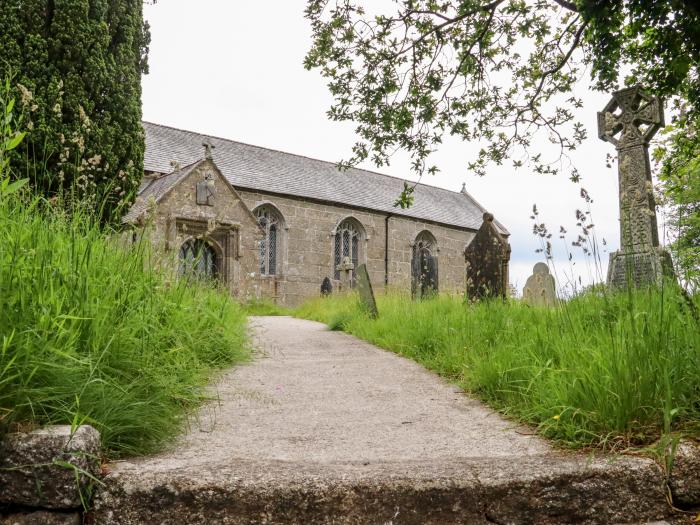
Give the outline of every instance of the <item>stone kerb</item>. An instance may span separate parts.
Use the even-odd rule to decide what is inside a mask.
[[[91,426],[83,425],[74,430],[68,425],[51,426],[28,432],[9,433],[0,443],[0,517],[0,523],[27,524],[62,523],[79,523],[81,511],[88,502],[92,484],[99,474],[100,458],[100,433]],[[22,509],[22,513],[15,510]]]
[[[700,505],[700,443],[684,439],[680,441],[674,453],[672,469],[669,476],[668,483],[673,496],[673,500],[675,504],[685,507],[691,507]]]

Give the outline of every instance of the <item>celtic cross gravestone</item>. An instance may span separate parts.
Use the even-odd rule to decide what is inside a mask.
[[[603,111],[598,113],[598,132],[601,139],[616,146],[618,157],[619,196],[620,208],[620,250],[610,254],[607,282],[614,287],[624,287],[628,283],[638,286],[660,282],[664,274],[672,271],[670,256],[660,248],[648,150],[649,141],[664,124],[663,106],[661,100],[646,93],[640,87],[636,86],[615,92]]]

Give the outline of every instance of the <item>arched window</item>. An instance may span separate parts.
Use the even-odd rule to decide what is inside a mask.
[[[424,297],[435,293],[438,289],[437,243],[435,238],[429,231],[425,230],[418,234],[413,245],[412,268],[412,293],[414,297]]]
[[[217,257],[216,252],[209,242],[203,239],[190,239],[181,246],[179,253],[179,274],[182,276],[190,276],[200,278],[215,278],[218,272]]]
[[[435,237],[427,230],[422,230],[416,237],[413,247],[413,256],[419,255],[421,252],[426,253],[429,255],[436,255],[437,249],[437,243]]]
[[[255,209],[254,213],[261,227],[264,231],[264,238],[260,241],[259,252],[259,269],[261,275],[266,275],[273,276],[279,274],[279,266],[281,247],[281,232],[283,221],[281,215],[273,206],[267,205],[263,205]]]
[[[356,270],[360,262],[361,241],[363,238],[362,228],[358,221],[351,218],[349,218],[342,221],[336,229],[334,240],[334,278],[337,280],[341,278],[341,272],[339,267],[345,262],[351,263],[352,267],[350,271],[350,283],[354,287]]]

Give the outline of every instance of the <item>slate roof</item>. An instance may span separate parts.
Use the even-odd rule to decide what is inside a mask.
[[[290,195],[378,211],[474,230],[480,229],[485,211],[468,193],[455,192],[420,183],[414,190],[414,204],[406,210],[392,206],[403,189],[404,180],[361,169],[338,170],[336,163],[328,162],[156,124],[144,122],[146,145],[144,167],[146,172],[171,173],[173,162],[188,166],[204,158],[204,142],[214,145],[213,160],[224,176],[235,188]],[[152,186],[162,180],[161,185],[174,183],[164,181],[171,177],[163,177],[154,181],[143,190],[156,194],[163,186]],[[508,232],[499,224],[504,233]]]

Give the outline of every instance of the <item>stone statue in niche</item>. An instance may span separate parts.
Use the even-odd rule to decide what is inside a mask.
[[[196,187],[196,201],[198,205],[202,205],[213,206],[214,202],[215,192],[214,177],[211,172],[206,172],[204,176],[204,180],[197,182]]]
[[[556,303],[556,289],[554,277],[550,273],[547,264],[539,262],[533,267],[533,274],[527,280],[523,292],[523,301],[534,306],[554,306]]]

